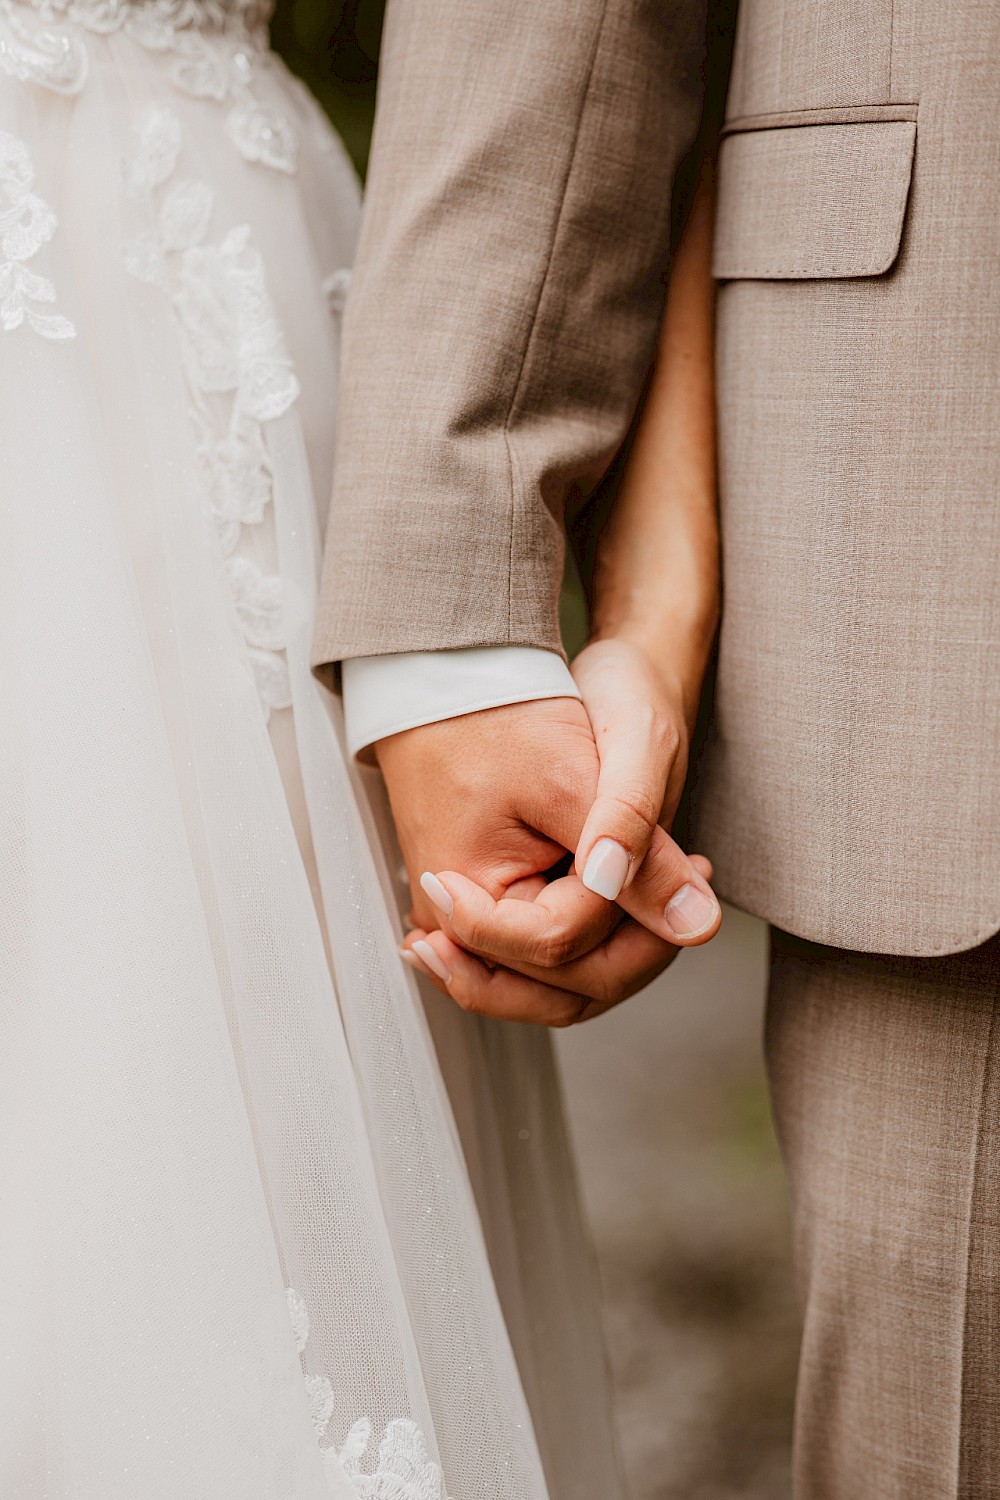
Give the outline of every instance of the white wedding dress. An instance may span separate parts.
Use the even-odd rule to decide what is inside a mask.
[[[0,0],[0,1498],[24,1500],[610,1500],[619,1495],[587,1244],[581,1232],[547,1036],[468,1018],[435,996],[424,1001],[396,953],[399,927],[382,810],[344,758],[337,705],[309,674],[310,631],[331,468],[339,320],[358,219],[357,182],[319,108],[267,50],[265,15],[249,0]]]

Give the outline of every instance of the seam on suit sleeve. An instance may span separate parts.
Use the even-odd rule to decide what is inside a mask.
[[[503,430],[511,481],[511,502],[509,535],[507,636],[511,638],[513,623],[514,551],[518,504],[516,476],[517,465],[510,437],[510,422],[522,390],[527,366],[537,325],[539,312],[547,285],[562,224],[568,190],[577,158],[582,125],[590,95],[596,61],[599,53],[607,18],[609,0],[604,0],[595,30],[594,40],[580,101],[573,144],[569,152],[559,202],[559,209],[554,219],[549,246],[512,393],[504,421]]]

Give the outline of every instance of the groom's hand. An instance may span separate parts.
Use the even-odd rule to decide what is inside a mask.
[[[592,801],[598,778],[596,749],[587,713],[577,699],[561,698],[500,707],[445,720],[394,735],[376,744],[376,755],[386,783],[413,896],[412,919],[423,926],[436,927],[442,914],[420,882],[436,889],[426,875],[459,870],[495,901],[545,896],[544,906],[523,918],[534,923],[538,940],[533,954],[542,962],[585,951],[615,926],[615,909],[571,876],[546,880],[547,874],[562,860]],[[469,930],[470,945],[487,952],[493,930]]]
[[[666,920],[666,909],[679,890],[692,884],[713,903],[705,861],[691,860],[660,830],[642,867],[620,899],[643,925],[622,921],[622,912],[603,895],[588,889],[573,871],[548,875],[576,847],[598,794],[615,796],[613,777],[603,774],[588,713],[576,699],[553,699],[493,709],[421,727],[386,739],[377,746],[414,895],[413,918],[420,928],[435,929],[433,946],[419,936],[417,953],[425,966],[434,969],[453,997],[468,1008],[517,1019],[561,1025],[613,1003],[642,986],[675,955],[679,941]],[[718,922],[687,940],[705,942]]]

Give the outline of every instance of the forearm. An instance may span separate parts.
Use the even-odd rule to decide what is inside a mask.
[[[713,188],[711,163],[706,161],[673,265],[657,359],[612,516],[598,548],[594,576],[593,637],[624,637],[642,648],[656,667],[679,685],[688,719],[693,716],[718,619],[720,591],[713,366],[714,285],[711,275]]]
[[[558,615],[566,503],[598,485],[627,431],[657,337],[676,171],[696,137],[704,92],[705,0],[649,4],[623,0],[392,0],[388,13],[362,236],[344,317],[336,463],[324,576],[317,613],[314,662],[330,681],[333,663],[359,656],[497,645],[561,650]]]

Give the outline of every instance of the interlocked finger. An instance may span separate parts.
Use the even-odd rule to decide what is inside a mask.
[[[622,917],[616,907],[586,889],[574,873],[545,884],[532,901],[506,896],[496,900],[478,884],[454,871],[446,871],[437,876],[426,872],[420,879],[424,891],[439,912],[443,932],[466,949],[501,963],[527,963],[542,969],[555,968],[583,955],[605,940]]]
[[[626,921],[599,948],[559,968],[547,969],[527,965],[493,966],[466,951],[439,930],[429,934],[419,929],[409,933],[402,956],[433,979],[438,987],[471,1012],[559,1027],[595,1018],[644,988],[675,959],[680,949],[661,941],[636,922]]]
[[[721,908],[703,872],[708,863],[697,856],[688,856],[662,828],[655,831],[646,857],[631,883],[619,895],[617,904],[658,937],[681,946],[696,946],[711,940],[721,924]]]
[[[492,969],[482,960],[460,947],[440,931],[428,935],[419,931],[409,935],[403,957],[428,977],[466,1011],[505,1020],[564,1029],[578,1021],[589,1003],[588,998],[528,978],[501,967]]]

